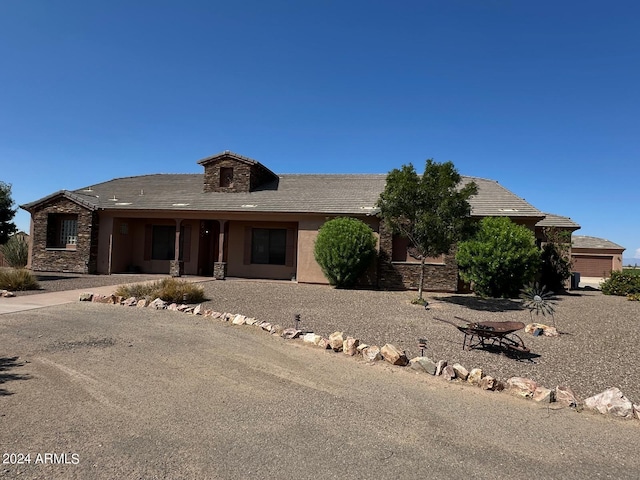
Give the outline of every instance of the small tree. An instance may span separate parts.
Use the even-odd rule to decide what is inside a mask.
[[[11,185],[4,182],[0,181],[0,245],[4,245],[8,240],[11,235],[17,231],[16,225],[12,222],[17,210],[13,207],[14,203],[11,194]]]
[[[540,284],[545,286],[550,290],[556,292],[565,290],[565,282],[570,278],[571,274],[572,263],[570,258],[571,236],[570,232],[563,231],[550,227],[544,230],[547,242],[542,248],[541,257]]]
[[[320,229],[315,242],[314,254],[317,261],[330,284],[340,288],[349,288],[353,286],[361,275],[368,267],[375,256],[376,248],[376,239],[371,228],[361,221],[353,218],[342,217],[327,221]]]
[[[6,244],[0,246],[0,250],[9,266],[15,268],[23,268],[27,265],[28,259],[28,244],[21,233],[20,235],[14,235],[8,240]]]
[[[524,226],[517,225],[506,217],[486,217],[481,221],[479,230],[473,239],[460,243],[456,254],[456,258],[462,278],[473,283],[475,292],[481,296],[498,297],[517,297],[524,284],[531,282],[539,268],[540,260],[540,251],[535,243],[535,238],[532,232]]]
[[[455,243],[466,238],[474,231],[475,223],[470,217],[471,208],[468,199],[477,193],[477,186],[472,181],[461,188],[461,178],[452,162],[437,163],[430,159],[426,161],[424,174],[419,177],[412,164],[403,165],[401,169],[394,169],[387,176],[385,188],[378,202],[381,217],[394,233],[408,239],[411,248],[421,263],[421,268],[418,292],[418,299],[423,301],[425,262],[427,258],[447,254]]]

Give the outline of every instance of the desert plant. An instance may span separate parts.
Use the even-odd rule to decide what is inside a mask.
[[[23,268],[27,265],[29,245],[22,235],[13,235],[4,245],[0,246],[0,250],[9,266],[15,268]]]
[[[627,295],[627,299],[631,301],[640,301],[640,293],[636,293],[634,294],[629,294]]]
[[[548,242],[543,245],[541,253],[540,279],[539,283],[546,286],[553,291],[559,292],[566,289],[565,285],[566,281],[570,278],[572,266],[570,250],[571,246],[571,233],[558,230],[559,229],[551,227],[543,229]]]
[[[330,284],[340,288],[349,288],[353,286],[361,275],[369,266],[375,255],[376,239],[371,228],[361,221],[353,218],[341,217],[326,222],[319,230],[315,243],[314,252],[315,258]]]
[[[610,277],[605,280],[600,286],[603,293],[607,295],[613,295],[626,296],[630,294],[640,294],[640,276],[627,273],[628,272],[612,271]]]
[[[120,296],[127,297],[145,298],[152,300],[158,298],[168,302],[185,303],[198,303],[205,300],[203,287],[186,281],[173,278],[167,278],[155,282],[126,285],[122,285],[117,288],[115,294]]]
[[[547,290],[545,286],[533,283],[522,289],[520,295],[523,301],[523,307],[529,309],[531,319],[534,311],[535,311],[536,315],[542,314],[544,316],[549,315],[552,317],[555,327],[555,319],[554,315],[555,311],[555,301],[554,292]]]
[[[23,268],[0,268],[0,289],[16,291],[36,290],[40,288],[36,278],[30,271]]]
[[[538,270],[540,259],[540,252],[536,245],[533,233],[525,227],[514,223],[507,217],[486,217],[481,221],[479,230],[473,239],[460,243],[456,255],[461,277],[465,280],[473,283],[473,289],[479,296],[498,297],[517,297],[523,285],[532,281],[535,274]]]

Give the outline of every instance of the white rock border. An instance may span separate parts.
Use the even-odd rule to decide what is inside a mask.
[[[554,403],[562,407],[573,408],[577,411],[587,410],[618,418],[640,420],[640,406],[627,399],[618,388],[612,387],[581,402],[569,387],[559,385],[554,389],[549,389],[526,377],[511,377],[504,382],[486,374],[479,368],[467,369],[458,363],[449,366],[446,360],[434,361],[428,357],[420,356],[409,360],[405,352],[388,343],[381,347],[365,344],[358,339],[347,335],[340,331],[333,332],[328,338],[317,334],[262,321],[236,313],[218,312],[205,308],[200,304],[195,306],[183,304],[169,303],[158,298],[152,301],[147,299],[125,298],[114,295],[95,295],[91,293],[80,293],[79,301],[161,310],[168,310],[206,317],[239,326],[253,326],[288,340],[298,339],[304,344],[326,350],[330,350],[361,359],[369,363],[384,360],[393,365],[402,367],[409,366],[417,372],[441,377],[448,381],[460,381],[488,391],[505,391],[512,395],[541,403]]]

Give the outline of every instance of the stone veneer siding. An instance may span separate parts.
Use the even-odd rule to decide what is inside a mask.
[[[251,187],[251,165],[232,159],[222,159],[205,165],[204,180],[204,192],[249,192]],[[220,187],[220,176],[221,168],[233,168],[233,187]]]
[[[401,262],[392,262],[392,234],[385,226],[383,221],[380,225],[380,250],[378,268],[378,283],[380,288],[392,290],[417,289],[419,285],[421,267],[419,263]],[[424,290],[429,291],[456,292],[458,288],[458,269],[453,251],[451,254],[445,255],[444,264],[426,264]]]
[[[83,273],[96,273],[97,263],[99,221],[97,213],[87,209],[65,198],[54,200],[32,212],[33,227],[31,267],[33,271],[49,271]],[[48,214],[77,214],[77,244],[75,250],[47,248]]]

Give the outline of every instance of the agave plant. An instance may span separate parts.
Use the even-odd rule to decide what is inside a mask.
[[[555,301],[554,292],[547,290],[545,286],[541,286],[536,283],[529,285],[521,290],[520,298],[523,299],[523,306],[528,309],[529,309],[531,318],[535,310],[536,315],[542,314],[543,316],[550,315],[552,318],[555,326],[555,320],[554,316],[555,310]]]

